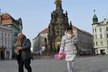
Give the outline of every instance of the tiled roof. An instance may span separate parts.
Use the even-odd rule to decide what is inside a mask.
[[[2,18],[1,23],[4,24],[13,24],[13,23],[15,20],[12,16],[7,13],[3,13],[1,16]]]
[[[4,20],[9,19],[11,19],[11,16],[7,13],[3,13],[2,16],[3,21]]]
[[[48,33],[48,28],[46,28],[39,33]]]

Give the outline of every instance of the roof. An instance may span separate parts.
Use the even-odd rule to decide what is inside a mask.
[[[102,25],[106,25],[107,24],[108,26],[108,19],[104,18],[105,19],[97,24],[101,26]]]
[[[12,24],[17,21],[9,14],[7,13],[2,13],[1,15],[2,21],[1,19],[1,24]]]
[[[81,31],[89,35],[93,36],[91,33],[84,30],[80,29]]]
[[[94,14],[93,18],[97,18],[96,14]]]
[[[94,36],[92,34],[84,30],[80,29],[75,26],[72,25],[73,29],[77,29],[89,35],[90,35]],[[44,33],[48,33],[48,28],[46,28],[39,33],[38,34],[34,39],[38,37],[40,33],[41,34]]]
[[[92,34],[84,30],[80,29],[75,26],[72,25],[73,29],[75,28],[87,34],[92,35]],[[48,33],[48,28],[46,28],[39,33]]]
[[[46,28],[39,33],[48,33],[48,28]]]

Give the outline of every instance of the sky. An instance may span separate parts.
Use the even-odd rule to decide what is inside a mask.
[[[54,9],[55,10],[56,5],[54,3],[55,0],[0,0],[0,4],[1,12],[4,13],[5,13],[5,12],[10,14],[14,19],[22,18],[23,28],[23,32],[32,42],[32,39],[36,37],[40,31],[41,32],[43,29],[47,28],[50,22],[51,18],[51,13]],[[69,21],[72,21],[72,24],[77,27],[86,31],[92,33],[92,18],[94,14],[94,10],[96,10],[95,14],[96,14],[99,20],[100,21],[101,21],[105,18],[108,18],[108,0],[62,0],[62,6],[63,10],[68,12],[68,15]]]

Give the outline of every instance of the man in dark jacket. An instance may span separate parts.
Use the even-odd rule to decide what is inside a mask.
[[[31,44],[30,40],[26,38],[26,37],[23,33],[19,33],[18,36],[17,40],[15,54],[16,52],[16,57],[18,64],[18,72],[24,72],[24,70],[23,66],[25,66],[25,68],[26,68],[28,72],[32,72],[31,66],[30,65],[32,57],[31,51],[30,47],[31,49]]]

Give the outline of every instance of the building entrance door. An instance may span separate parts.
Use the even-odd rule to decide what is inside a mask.
[[[4,52],[5,51],[1,50],[1,55],[0,53],[1,57],[0,55],[1,59],[4,59]]]
[[[105,50],[103,49],[99,51],[101,52],[100,53],[103,55],[105,54]]]

